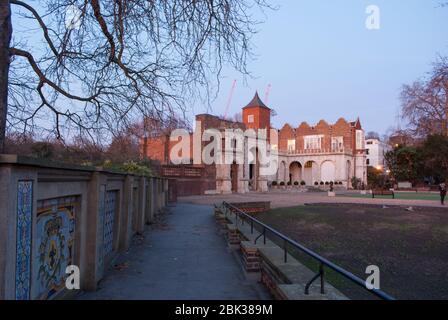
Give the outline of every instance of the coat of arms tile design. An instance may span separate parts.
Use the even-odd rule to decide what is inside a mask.
[[[33,248],[34,252],[33,257],[33,280],[32,284],[33,299],[49,299],[65,287],[65,283],[66,275],[65,271],[67,266],[73,264],[74,260],[75,232],[75,221],[77,204],[79,202],[77,197],[66,197],[40,201],[39,200],[36,224],[37,239]]]

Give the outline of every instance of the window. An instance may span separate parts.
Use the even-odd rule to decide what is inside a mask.
[[[247,123],[254,123],[254,115],[248,115],[247,121],[249,122]]]
[[[344,149],[343,148],[343,137],[332,137],[331,142],[332,151],[336,151]]]
[[[356,149],[359,150],[364,149],[365,139],[364,141],[364,134],[363,130],[356,130]]]
[[[316,150],[321,148],[323,137],[322,135],[315,135],[313,136],[306,136],[304,137],[304,141],[305,149],[307,150],[312,149]]]
[[[370,159],[367,159],[366,162],[367,165],[370,165]]]
[[[295,151],[295,139],[289,139],[288,142],[288,151],[291,152]]]
[[[369,149],[366,149],[366,155],[369,155]]]

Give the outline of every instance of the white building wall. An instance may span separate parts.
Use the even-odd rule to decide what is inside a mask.
[[[367,181],[367,167],[364,153],[356,156],[345,154],[325,154],[321,155],[317,154],[309,155],[283,155],[279,155],[279,163],[286,162],[285,174],[282,173],[283,167],[279,167],[280,171],[277,176],[279,181],[289,181],[290,167],[291,163],[298,162],[302,165],[302,180],[306,181],[308,185],[312,186],[315,182],[338,181],[343,182],[343,185],[351,188],[351,177],[356,176],[366,183]],[[305,165],[308,161],[312,161],[314,164],[312,171],[312,177],[310,177],[311,172],[305,169]],[[280,179],[285,176],[286,180]],[[325,164],[329,162],[332,164]],[[332,175],[334,178],[330,179]]]
[[[377,139],[367,139],[366,142],[367,156],[366,160],[368,160],[367,166],[371,166],[376,167],[380,166],[385,169],[386,165],[384,154],[391,150],[391,147],[387,144],[382,142]]]

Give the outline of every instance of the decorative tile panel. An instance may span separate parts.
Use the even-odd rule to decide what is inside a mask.
[[[65,282],[67,274],[65,272],[67,266],[75,263],[74,259],[75,247],[76,209],[79,205],[79,197],[64,197],[38,201],[35,243],[33,247],[33,260],[32,299],[51,299],[57,293],[65,288]]]
[[[99,199],[98,210],[99,208],[98,218],[99,218],[97,226],[97,258],[98,256],[97,273],[98,277],[102,276],[104,264],[104,255],[103,251],[104,247],[103,240],[104,242],[104,231],[105,211],[106,189],[106,185],[101,185],[99,189]]]
[[[108,191],[106,194],[105,210],[104,219],[104,247],[103,251],[105,257],[113,251],[113,245],[114,235],[113,236],[114,225],[115,213],[116,207],[117,191]]]
[[[33,181],[29,180],[27,181],[18,181],[17,214],[16,237],[16,266],[15,270],[16,274],[15,279],[15,298],[18,300],[28,300],[30,296],[31,264],[31,249],[32,235],[33,195]]]

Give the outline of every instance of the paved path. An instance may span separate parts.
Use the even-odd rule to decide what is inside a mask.
[[[115,265],[126,267],[120,271],[113,267],[100,283],[98,291],[80,294],[79,299],[171,299],[178,300],[213,299],[222,300],[245,299],[260,299],[268,297],[261,285],[245,280],[242,269],[234,255],[229,250],[222,236],[218,234],[213,214],[213,207],[187,204],[180,204],[170,208],[170,212],[165,218],[149,228],[144,237],[140,239],[136,238],[129,252],[121,255]]]
[[[208,205],[216,204],[220,204],[224,201],[233,202],[271,201],[271,208],[288,207],[302,205],[306,203],[359,203],[366,204],[389,205],[427,207],[442,207],[438,201],[418,200],[393,199],[377,198],[361,198],[342,196],[332,197],[328,197],[326,192],[316,192],[280,191],[276,190],[268,193],[255,193],[219,195],[203,195],[197,196],[179,197],[177,201],[184,203]],[[448,208],[446,204],[445,208]]]

